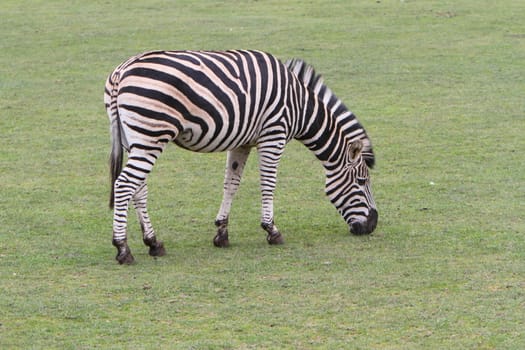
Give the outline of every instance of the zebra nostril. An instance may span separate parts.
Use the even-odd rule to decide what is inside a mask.
[[[351,223],[350,232],[355,235],[360,235],[367,234],[365,225],[363,225],[363,223],[359,221],[354,221]]]

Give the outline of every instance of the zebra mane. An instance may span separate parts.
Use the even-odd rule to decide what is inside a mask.
[[[316,73],[314,67],[300,59],[295,58],[287,60],[284,64],[307,88],[312,90],[327,107],[336,115],[342,115],[355,117],[342,102],[324,83],[322,76]],[[375,159],[371,143],[371,142],[364,131],[363,145],[364,143],[363,157],[370,168],[374,167]]]
[[[306,87],[310,89],[317,94],[324,103],[328,105],[330,101],[333,103],[339,100],[328,87],[324,83],[322,76],[316,73],[314,67],[302,60],[297,58],[295,58],[285,61],[285,65],[292,73],[296,75],[298,79],[304,83]]]

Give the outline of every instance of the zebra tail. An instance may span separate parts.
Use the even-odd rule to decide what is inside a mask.
[[[109,202],[109,206],[112,210],[114,207],[114,186],[116,181],[122,170],[123,164],[122,126],[121,128],[120,118],[117,106],[117,100],[119,77],[118,71],[108,78],[112,81],[108,82],[111,84],[110,101],[108,108],[108,113],[110,120],[111,148],[110,161],[110,180],[111,188]]]

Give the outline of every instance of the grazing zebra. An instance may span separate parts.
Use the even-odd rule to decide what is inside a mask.
[[[273,200],[278,164],[286,144],[293,139],[297,139],[313,152],[322,163],[326,172],[326,194],[355,234],[369,234],[375,229],[378,217],[371,191],[368,167],[373,167],[374,159],[371,143],[365,131],[356,118],[326,86],[310,65],[296,59],[284,63],[264,52],[239,50],[219,52],[205,51],[160,51],[148,52],[132,57],[117,67],[106,80],[104,101],[109,116],[112,143],[110,160],[111,186],[110,207],[114,208],[113,244],[118,250],[116,258],[119,263],[132,263],[134,259],[127,244],[127,216],[130,199],[135,206],[143,233],[143,240],[152,256],[165,255],[163,243],[157,240],[147,212],[147,175],[168,143],[173,142],[183,148],[197,152],[211,152],[228,151],[224,183],[223,199],[215,221],[218,230],[213,241],[218,248],[228,246],[228,219],[233,198],[239,186],[244,166],[251,149],[255,147],[258,153],[261,183],[262,205],[261,227],[267,232],[267,241],[271,244],[281,244],[284,239],[274,223]],[[128,153],[127,162],[123,168],[123,149]]]

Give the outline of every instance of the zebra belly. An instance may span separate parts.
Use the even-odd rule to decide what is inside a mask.
[[[229,127],[228,122],[219,126],[215,123],[207,123],[205,127],[198,125],[186,125],[183,130],[173,141],[180,147],[191,151],[207,153],[214,152],[220,152],[235,149],[243,146],[256,144],[255,132],[249,128],[239,132],[241,130]]]
[[[147,142],[153,143],[168,139],[183,148],[197,152],[219,152],[234,149],[242,146],[256,143],[257,133],[260,118],[248,118],[238,113],[230,117],[226,110],[203,111],[199,106],[188,104],[184,110],[175,108],[165,101],[149,99],[137,94],[124,93],[118,97],[118,101],[120,118],[123,124],[126,137],[130,144]],[[139,128],[143,130],[151,131],[151,135],[135,131]],[[220,106],[219,101],[209,101],[216,106]],[[131,90],[124,86],[121,91]],[[175,92],[171,91],[172,96],[177,96]]]

